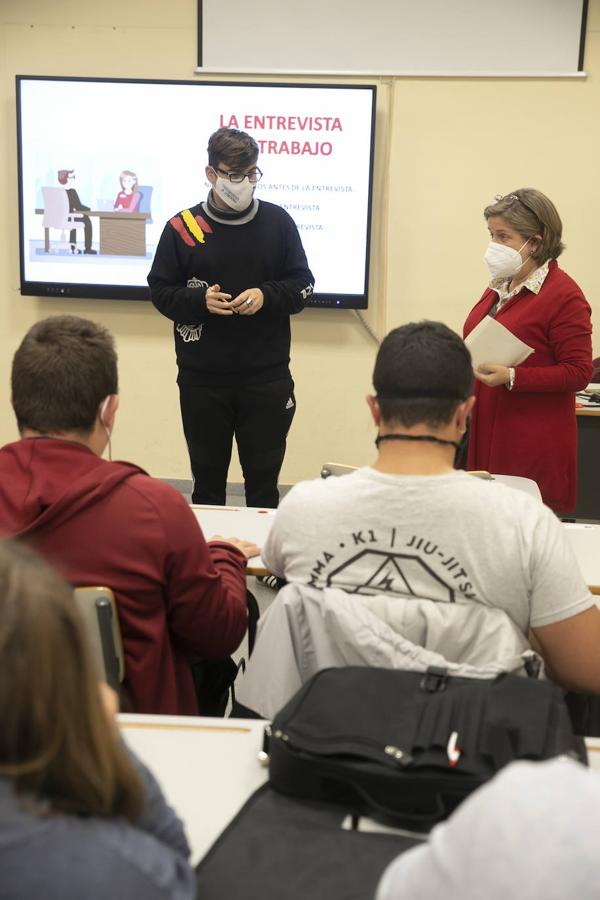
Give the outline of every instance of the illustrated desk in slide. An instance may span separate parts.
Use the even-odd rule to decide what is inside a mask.
[[[111,210],[85,210],[79,214],[99,219],[99,254],[107,255],[146,256],[146,220],[150,217],[150,213],[128,213]],[[45,240],[44,244],[45,252],[49,252],[50,247],[49,228],[45,227]],[[45,209],[37,208],[35,214],[43,214]],[[70,215],[77,216],[79,212],[75,211]],[[65,225],[65,232],[69,230],[69,226]]]
[[[113,211],[102,211],[90,210],[86,215],[99,218],[99,251],[101,255],[146,256],[146,221],[149,217],[149,213],[129,213]]]

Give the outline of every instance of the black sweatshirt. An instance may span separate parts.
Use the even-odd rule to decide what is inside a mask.
[[[290,315],[300,312],[313,288],[313,279],[295,223],[284,209],[268,202],[255,201],[248,212],[224,222],[211,205],[199,204],[174,216],[164,228],[148,278],[152,301],[158,310],[173,322],[180,383],[196,385],[235,385],[272,381],[289,376]],[[207,312],[205,290],[214,283],[234,298],[244,290],[259,287],[264,296],[264,305],[255,315],[221,316]]]

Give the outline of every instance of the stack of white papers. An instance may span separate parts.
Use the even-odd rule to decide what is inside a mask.
[[[484,363],[501,365],[511,367],[519,365],[535,351],[519,339],[495,319],[489,316],[485,317],[468,336],[464,341],[470,351],[474,370]]]

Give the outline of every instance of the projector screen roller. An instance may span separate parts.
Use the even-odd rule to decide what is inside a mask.
[[[17,76],[17,108],[20,222],[21,293],[27,295],[149,300],[146,279],[163,226],[172,215],[205,199],[210,187],[205,175],[208,136],[222,125],[250,132],[260,147],[258,164],[263,173],[255,196],[283,206],[296,221],[315,280],[315,292],[308,305],[338,308],[366,308],[368,304],[368,274],[376,86],[347,85],[187,82]],[[69,213],[74,190],[82,213]]]

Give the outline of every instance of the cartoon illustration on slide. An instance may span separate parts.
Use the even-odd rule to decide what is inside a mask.
[[[84,197],[94,196],[93,206],[86,205],[81,199],[77,189],[76,169],[47,167],[45,175],[40,175],[35,184],[36,200],[34,214],[43,216],[44,244],[32,234],[31,250],[32,258],[44,255],[46,262],[79,258],[79,265],[88,264],[84,257],[98,257],[93,262],[111,264],[111,257],[139,257],[145,260],[153,256],[148,251],[146,234],[148,226],[153,226],[151,210],[153,185],[139,184],[136,172],[130,169],[122,169],[118,177],[120,189],[116,197],[113,192],[115,181],[115,170],[104,172],[95,165],[89,171],[87,167],[79,185]],[[57,178],[57,184],[51,187],[53,176]]]
[[[90,207],[82,203],[75,188],[75,170],[62,169],[58,171],[58,182],[66,189],[66,193],[68,200],[68,213],[80,212],[82,213],[90,211]],[[83,214],[80,216],[69,216],[74,226],[70,231],[70,239],[71,253],[76,254],[81,253],[76,244],[78,226],[83,225],[84,235],[84,253],[90,255],[95,255],[97,251],[92,248],[92,224],[89,217]]]
[[[142,196],[138,188],[138,180],[136,175],[133,171],[127,170],[123,170],[119,177],[121,188],[114,203],[114,210],[124,212],[133,213],[137,211]]]

